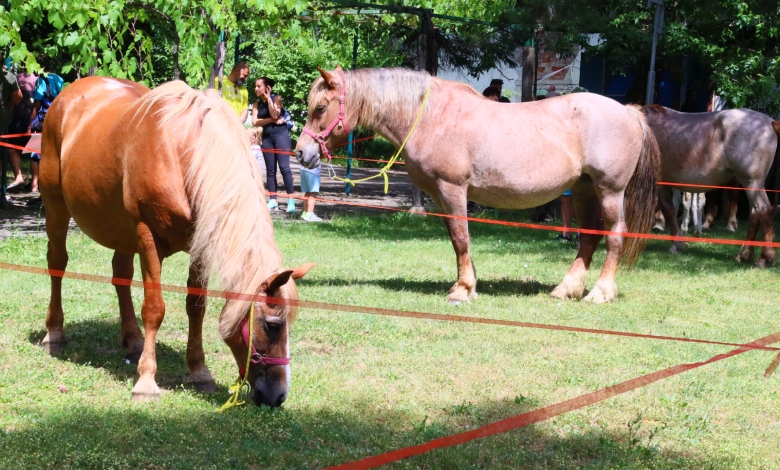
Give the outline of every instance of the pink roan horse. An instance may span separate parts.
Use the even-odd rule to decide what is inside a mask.
[[[77,81],[63,90],[49,109],[43,129],[40,187],[46,210],[46,230],[48,237],[48,268],[65,271],[67,263],[66,237],[71,216],[88,237],[115,251],[112,264],[115,278],[133,278],[133,256],[138,252],[145,289],[141,313],[145,334],[139,330],[129,286],[116,284],[121,322],[120,340],[128,359],[138,361],[139,379],[131,393],[135,400],[159,399],[160,391],[156,383],[156,336],[166,311],[159,285],[163,260],[178,251],[190,252],[189,287],[204,289],[213,270],[225,291],[297,299],[295,281],[313,267],[312,263],[290,270],[281,269],[282,258],[274,240],[272,224],[258,167],[251,157],[248,138],[235,113],[217,93],[196,91],[183,82],[169,82],[151,91],[139,83],[103,77],[89,77]],[[219,319],[220,333],[232,351],[242,376],[246,373],[251,389],[250,397],[257,404],[279,406],[287,396],[290,375],[288,337],[297,306],[256,302],[251,346],[248,340],[250,301],[231,297],[225,304]],[[195,292],[185,298],[190,331],[185,355],[191,382],[198,391],[213,392],[217,387],[206,364],[201,336],[206,297]],[[53,276],[43,349],[54,355],[63,350],[66,342],[61,294],[62,278]],[[249,370],[244,370],[250,349],[253,354]]]
[[[498,208],[515,209],[534,207],[552,200],[571,187],[574,195],[575,211],[581,228],[597,229],[604,228],[615,233],[607,237],[607,257],[599,279],[584,300],[599,303],[613,300],[617,294],[615,275],[619,261],[633,263],[643,247],[642,239],[622,237],[619,232],[649,232],[656,200],[656,183],[660,167],[657,145],[638,110],[594,94],[579,93],[533,103],[506,104],[489,101],[467,85],[434,78],[425,73],[396,69],[370,69],[347,71],[338,68],[332,72],[323,71],[310,90],[308,121],[296,147],[296,156],[303,166],[314,167],[328,151],[347,139],[349,129],[359,126],[371,128],[397,146],[407,137],[429,91],[419,124],[402,151],[411,180],[431,197],[446,214],[466,216],[467,199]],[[456,303],[476,297],[476,275],[469,252],[469,236],[467,220],[445,218],[457,258],[458,280],[449,292],[449,302]],[[601,236],[583,234],[579,252],[569,272],[550,295],[564,299],[583,297],[585,278]]]
[[[657,105],[642,107],[648,123],[656,137],[661,154],[662,170],[662,181],[671,183],[720,186],[725,185],[735,178],[744,187],[751,206],[750,223],[746,239],[755,241],[759,228],[763,230],[763,241],[772,242],[774,238],[772,207],[765,191],[765,180],[777,166],[776,158],[780,149],[780,123],[761,113],[747,109],[737,109],[703,113],[682,113]],[[672,186],[661,186],[659,204],[673,236],[678,235],[679,231],[672,203]],[[775,248],[764,247],[755,264],[760,267],[770,266],[778,262]],[[753,247],[743,245],[735,260],[749,263],[753,258]],[[678,186],[683,192],[706,192],[706,188]],[[684,242],[673,242],[670,251],[674,253],[685,248]]]

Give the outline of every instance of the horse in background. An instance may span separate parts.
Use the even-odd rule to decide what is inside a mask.
[[[660,167],[657,145],[640,111],[595,94],[578,93],[532,103],[508,104],[489,101],[470,86],[403,69],[368,69],[344,71],[340,67],[330,73],[320,69],[321,76],[313,84],[308,97],[309,111],[306,126],[296,145],[296,157],[303,167],[313,168],[340,143],[346,140],[350,129],[360,126],[372,129],[398,147],[408,138],[402,153],[412,183],[430,195],[446,215],[445,222],[456,254],[458,279],[448,293],[451,304],[476,298],[476,275],[469,250],[470,240],[466,216],[467,200],[502,209],[533,208],[554,199],[571,187],[577,220],[582,228],[608,230],[606,260],[598,280],[584,300],[599,303],[611,301],[618,295],[614,277],[619,263],[633,264],[644,245],[644,239],[622,237],[621,232],[649,232],[656,198],[656,183]],[[583,233],[577,257],[563,280],[550,295],[562,299],[578,299],[583,296],[585,279],[595,250],[602,236]],[[420,121],[412,133],[417,115]]]
[[[706,188],[686,186],[686,184],[724,186],[734,177],[745,189],[751,205],[750,226],[745,240],[755,240],[760,228],[763,232],[763,240],[771,243],[774,239],[774,230],[772,220],[772,208],[765,190],[765,182],[779,151],[780,123],[761,113],[747,109],[736,109],[702,113],[683,113],[658,105],[652,105],[641,108],[657,140],[661,155],[662,181],[678,184],[677,188],[685,192],[707,192]],[[680,235],[672,203],[672,186],[661,186],[659,204],[673,236]],[[770,266],[778,262],[775,248],[762,247],[761,255],[755,264],[760,267]],[[753,246],[743,245],[735,259],[740,262],[750,262],[753,258]],[[685,249],[685,242],[673,242],[670,251],[674,253]]]
[[[704,209],[706,201],[705,193],[684,193],[676,189],[672,189],[672,198],[675,216],[679,213],[680,206],[682,206],[682,221],[680,225],[680,229],[683,234],[687,234],[689,225],[692,221],[694,228],[694,233],[698,235],[702,234],[704,229],[703,227]],[[656,210],[655,215],[655,224],[653,227],[653,231],[664,231],[665,227],[665,219],[660,210]]]
[[[152,91],[136,82],[103,77],[90,77],[75,81],[58,96],[48,112],[43,131],[40,189],[46,212],[49,269],[65,271],[67,263],[66,237],[71,216],[86,235],[105,247],[115,250],[112,265],[114,278],[132,279],[134,273],[133,258],[138,252],[145,289],[141,315],[146,335],[141,333],[135,314],[129,285],[116,284],[121,322],[120,340],[129,360],[138,361],[139,379],[131,391],[135,400],[159,399],[160,391],[156,383],[156,338],[166,310],[159,284],[163,260],[179,251],[190,252],[188,287],[206,289],[210,273],[215,271],[223,289],[229,292],[298,299],[295,284],[313,265],[281,270],[282,258],[274,240],[273,228],[257,164],[251,158],[248,138],[236,115],[215,91],[197,92],[183,82],[169,82]],[[290,379],[288,337],[297,307],[255,302],[254,324],[246,326],[251,302],[229,297],[219,318],[219,331],[235,357],[241,376],[248,374],[251,399],[259,405],[279,406],[286,398]],[[190,381],[199,392],[216,392],[216,384],[205,362],[202,341],[202,325],[206,303],[205,295],[189,294],[186,298],[189,331],[186,358]],[[58,354],[65,347],[61,293],[62,277],[52,276],[44,349],[51,354]],[[250,370],[244,370],[250,348],[253,352]],[[250,345],[245,332],[251,328],[253,340]]]

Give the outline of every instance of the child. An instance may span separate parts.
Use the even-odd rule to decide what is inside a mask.
[[[300,168],[301,189],[304,194],[304,203],[302,215],[302,220],[309,222],[320,222],[323,220],[314,214],[315,201],[320,189],[320,176],[321,166],[319,163],[314,169],[307,169],[302,166]]]
[[[250,138],[251,150],[253,156],[257,162],[261,173],[261,180],[265,187],[266,175],[266,169],[265,162],[261,147],[263,127],[253,127],[248,129]]]

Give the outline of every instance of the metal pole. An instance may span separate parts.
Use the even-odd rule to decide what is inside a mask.
[[[351,130],[348,137],[347,158],[346,178],[350,178],[351,174],[353,150],[353,146],[354,130]],[[358,29],[356,26],[353,36],[353,58],[352,69],[355,70],[357,66],[358,42]],[[350,196],[351,186],[349,183],[345,183],[345,194]]]
[[[656,5],[653,32],[650,68],[648,74],[648,79],[645,103],[647,105],[653,104],[654,100],[655,68],[656,53],[658,40],[663,31],[663,19],[664,11],[663,0],[648,0],[647,6],[649,7],[654,4]]]

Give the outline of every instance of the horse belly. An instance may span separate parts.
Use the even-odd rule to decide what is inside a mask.
[[[575,183],[581,175],[581,171],[575,168],[570,159],[562,156],[558,157],[552,155],[545,158],[546,162],[544,165],[526,163],[520,158],[507,157],[505,161],[508,165],[482,167],[475,165],[470,182],[468,192],[469,200],[493,207],[505,209],[523,209],[535,207],[546,203],[558,197]]]

